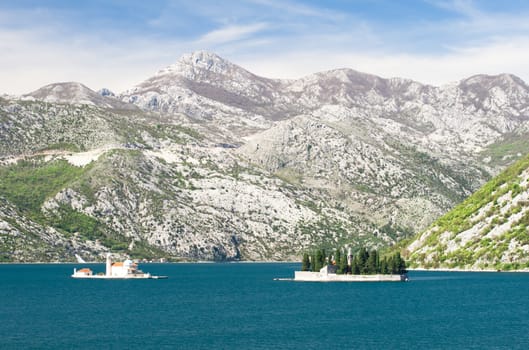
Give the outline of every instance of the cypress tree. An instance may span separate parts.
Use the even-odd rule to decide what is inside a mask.
[[[366,264],[366,266],[365,273],[369,274],[373,274],[377,273],[377,267],[378,269],[377,262],[377,252],[378,251],[374,250],[369,254]]]
[[[376,271],[374,272],[378,273],[381,273],[380,260],[380,256],[379,252],[375,250],[376,256],[375,263],[376,267]]]
[[[342,254],[340,259],[339,262],[339,269],[341,272],[339,273],[346,274],[348,273],[348,269],[347,258],[346,254]]]
[[[306,253],[304,253],[302,259],[302,263],[301,270],[304,271],[309,271],[310,269],[310,262],[309,255]]]
[[[323,266],[324,256],[322,250],[317,249],[314,263],[314,267],[313,271],[318,272]]]
[[[357,262],[359,266],[360,272],[362,274],[367,274],[368,268],[367,264],[369,257],[369,253],[366,248],[362,248],[358,256],[359,257],[359,261]]]
[[[398,263],[397,258],[396,256],[392,256],[390,259],[390,268],[391,274],[397,274],[399,269],[398,267]]]
[[[338,274],[342,274],[343,272],[341,268],[341,253],[339,249],[337,249],[335,253],[335,263],[337,266],[337,270],[336,270]]]
[[[357,275],[361,273],[361,268],[359,262],[358,256],[356,256],[352,259],[351,266],[351,273]]]
[[[380,262],[380,273],[383,274],[388,274],[388,267],[386,258],[384,257]]]
[[[397,267],[397,271],[399,274],[403,274],[406,273],[406,264],[404,260],[401,256],[399,251],[396,253]]]

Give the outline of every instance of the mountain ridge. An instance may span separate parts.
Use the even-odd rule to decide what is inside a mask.
[[[84,104],[113,109],[136,109],[135,105],[124,103],[114,98],[111,94],[104,95],[94,91],[81,83],[75,82],[64,82],[60,83],[54,83],[46,85],[32,92],[22,95],[22,100],[29,100],[33,99],[46,102],[59,103],[65,103]]]
[[[388,246],[423,229],[529,150],[529,90],[523,81],[510,75],[474,76],[451,85],[436,87],[401,78],[386,79],[348,69],[336,69],[293,80],[268,79],[258,76],[209,52],[190,53],[132,88],[114,96],[85,90],[80,94],[71,86],[63,86],[64,96],[50,88],[19,99],[0,99],[0,170],[16,175],[3,185],[8,188],[31,169],[41,169],[32,175],[35,181],[61,161],[69,162],[64,171],[82,170],[77,180],[49,190],[50,196],[21,216],[34,215],[41,226],[56,230],[63,239],[63,248],[71,238],[90,244],[75,244],[78,255],[99,256],[110,249],[137,254],[162,254],[183,259],[230,260],[289,260],[308,247],[346,242],[377,247]],[[24,204],[6,189],[0,194],[13,208]],[[50,256],[68,259],[68,251],[56,246]],[[85,224],[78,233],[68,220],[77,217]],[[27,224],[18,229],[23,235],[31,225]]]

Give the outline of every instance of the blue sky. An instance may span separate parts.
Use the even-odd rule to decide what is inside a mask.
[[[60,0],[0,1],[0,93],[18,94],[28,92],[48,83],[60,81],[79,81],[94,89],[107,87],[117,92],[123,91],[177,60],[182,54],[198,50],[212,51],[262,76],[277,78],[294,78],[325,70],[346,67],[386,77],[400,76],[436,85],[452,82],[478,73],[493,74],[505,72],[516,74],[529,83],[529,1],[463,0],[335,0],[326,1],[274,0],[233,0],[229,1],[189,0],[104,0],[81,1]]]

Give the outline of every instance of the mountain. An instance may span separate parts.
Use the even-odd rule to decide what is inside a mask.
[[[52,84],[20,98],[0,98],[0,205],[5,211],[18,210],[17,229],[19,239],[32,234],[34,225],[56,232],[58,245],[49,247],[48,259],[72,259],[74,252],[91,259],[111,250],[141,256],[165,256],[186,259],[288,260],[314,245],[363,244],[374,247],[388,246],[423,229],[529,150],[529,89],[522,80],[511,75],[475,76],[447,86],[435,87],[400,78],[386,79],[348,69],[321,72],[296,80],[269,79],[258,76],[209,52],[196,52],[185,56],[140,84],[116,95],[102,89],[99,94],[77,83]],[[35,260],[49,240],[36,238],[35,249],[13,257],[17,261]],[[4,239],[4,251],[23,245],[22,241]],[[14,227],[7,214],[0,219]],[[33,195],[37,187],[41,196]]]
[[[529,154],[494,178],[456,207],[436,221],[407,247],[407,254],[414,267],[437,268],[484,269],[505,270],[529,268]]]
[[[367,240],[383,245],[392,240],[383,234],[376,238],[361,236],[362,231],[373,231],[377,227],[358,216],[346,215],[309,189],[296,187],[244,162],[228,146],[212,143],[196,131],[177,124],[162,124],[152,115],[117,112],[92,106],[0,100],[3,129],[0,129],[3,155],[0,177],[1,207],[5,209],[0,212],[0,251],[11,252],[4,259],[18,261],[71,261],[76,253],[88,260],[100,258],[108,251],[129,253],[136,257],[164,256],[182,259],[228,260],[239,259],[262,260],[294,259],[300,249],[306,249],[317,242],[353,240],[359,244]]]
[[[524,139],[529,130],[527,105],[519,102],[529,100],[529,88],[519,79],[509,75],[473,77],[452,85],[438,88],[403,79],[387,79],[346,69],[319,73],[297,80],[274,80],[258,77],[214,54],[199,52],[183,56],[179,61],[119,96],[125,101],[136,103],[146,110],[160,112],[167,116],[183,114],[206,134],[219,136],[218,141],[242,146],[237,152],[248,161],[277,175],[288,174],[287,178],[302,179],[310,186],[339,193],[342,198],[351,198],[350,208],[364,212],[376,212],[377,223],[390,221],[413,230],[423,228],[435,218],[471,193],[509,162],[504,159],[518,154],[502,154],[499,160],[493,151],[514,140],[521,150],[529,145]]]
[[[63,83],[56,83],[47,85],[37,90],[27,94],[22,97],[25,100],[37,100],[54,103],[82,104],[114,109],[128,109],[135,110],[136,106],[118,100],[112,97],[112,93],[107,89],[102,89],[101,93],[95,92],[84,85],[76,82],[65,82]]]
[[[256,115],[260,115],[265,119],[285,118],[289,116],[286,110],[282,109],[279,102],[284,98],[278,94],[281,90],[282,81],[263,78],[257,76],[236,65],[229,62],[214,54],[206,52],[197,52],[182,56],[176,63],[161,70],[152,77],[120,95],[122,100],[136,104],[146,110],[158,111],[171,114],[182,113],[199,120],[210,120],[214,117],[225,117],[224,113],[230,113],[235,112],[249,119]]]

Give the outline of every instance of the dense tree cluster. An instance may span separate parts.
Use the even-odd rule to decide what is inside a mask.
[[[310,254],[304,252],[302,260],[302,271],[311,271],[316,272],[326,265],[334,265],[337,274],[402,274],[406,272],[406,264],[399,252],[388,256],[381,256],[377,250],[373,250],[369,252],[366,248],[362,248],[356,255],[349,256],[339,249],[327,255],[325,249],[319,249]]]

